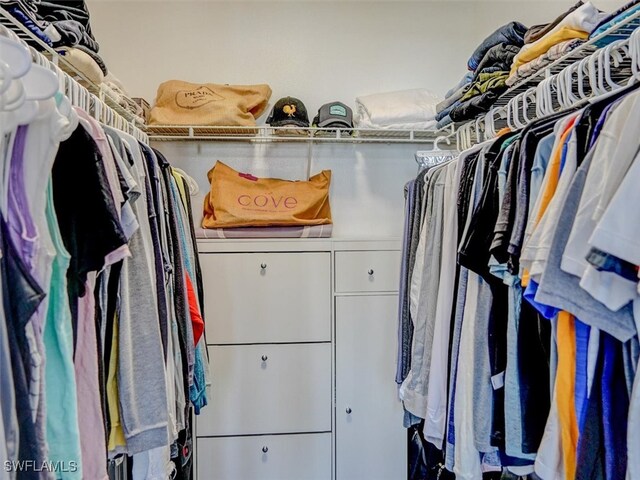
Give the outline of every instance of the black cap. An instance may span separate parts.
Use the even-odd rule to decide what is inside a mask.
[[[283,97],[277,101],[266,121],[272,127],[287,126],[309,127],[309,120],[306,107],[299,99],[292,97]]]
[[[313,125],[321,128],[330,127],[334,127],[338,128],[342,127],[347,128],[353,128],[353,114],[351,108],[344,104],[336,101],[322,105],[313,121]]]

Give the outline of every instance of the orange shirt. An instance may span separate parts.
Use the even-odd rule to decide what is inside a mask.
[[[545,180],[540,193],[541,199],[537,212],[530,212],[535,215],[535,221],[534,225],[538,225],[556,191],[560,175],[560,169],[562,158],[563,147],[566,142],[568,137],[577,118],[577,116],[570,120],[561,135],[561,140],[556,148],[552,153],[545,176]],[[530,278],[528,270],[524,269],[521,283],[524,288],[528,285]]]
[[[578,438],[579,432],[575,404],[576,351],[575,320],[573,316],[563,311],[558,314],[557,327],[558,363],[556,381],[556,398],[560,427],[566,480],[575,480]]]

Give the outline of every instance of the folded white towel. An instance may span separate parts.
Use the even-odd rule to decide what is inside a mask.
[[[356,125],[361,128],[411,129],[426,129],[433,128],[436,124],[435,118],[436,112],[436,106],[442,99],[427,89],[412,89],[406,90],[368,95],[356,98]]]

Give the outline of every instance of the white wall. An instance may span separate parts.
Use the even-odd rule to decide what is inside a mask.
[[[88,0],[93,29],[107,65],[123,82],[133,96],[142,96],[153,102],[158,84],[168,79],[233,84],[269,83],[273,90],[272,102],[286,95],[296,96],[305,103],[312,116],[324,102],[339,100],[351,105],[357,95],[408,88],[426,87],[441,95],[466,72],[466,61],[478,43],[497,27],[511,20],[518,20],[527,25],[549,21],[572,4],[575,0],[531,1],[318,1],[182,1]],[[601,9],[611,10],[624,2],[594,0]]]
[[[403,225],[403,185],[418,172],[414,158],[416,147],[411,145],[391,145],[321,144],[314,146],[311,164],[311,172],[316,173],[324,169],[332,170],[330,201],[332,212],[334,237],[382,238],[401,237]],[[257,144],[217,142],[158,142],[154,146],[162,151],[174,166],[184,169],[198,182],[201,191],[192,199],[193,217],[197,225],[201,223],[204,197],[209,188],[207,173],[218,159],[242,172],[250,172],[256,176],[295,179],[306,179],[308,150],[306,143],[275,143]]]
[[[559,1],[318,1],[148,1],[88,0],[93,29],[108,67],[124,82],[131,94],[153,100],[158,83],[168,79],[223,83],[269,83],[273,90],[272,102],[288,94],[304,100],[311,117],[326,101],[341,100],[350,105],[357,95],[422,86],[442,95],[465,71],[467,59],[479,42],[499,26],[514,19],[529,25],[550,21],[575,0]],[[323,144],[313,148],[312,173],[327,168],[333,171],[331,194],[335,237],[400,237],[403,227],[403,183],[416,175],[415,145],[381,145]],[[156,143],[174,165],[184,168],[198,181],[201,191],[193,203],[195,221],[199,223],[202,216],[202,200],[208,187],[207,172],[219,159],[239,170],[262,176],[297,179],[306,177],[307,144],[206,143]],[[596,2],[601,9],[614,10],[624,1]]]

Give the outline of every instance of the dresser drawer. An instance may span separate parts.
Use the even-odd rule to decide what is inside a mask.
[[[213,380],[213,386],[208,405],[197,418],[197,436],[288,433],[301,432],[322,432],[331,430],[331,344],[307,344],[303,345],[262,345],[209,347],[210,368]]]
[[[401,255],[399,251],[337,251],[335,255],[335,278],[336,292],[342,293],[349,292],[388,292],[397,291],[399,287],[400,259]]]
[[[207,342],[211,344],[283,343],[288,342],[331,341],[331,327],[330,252],[312,253],[249,253],[201,254],[205,300],[205,314]]]
[[[327,480],[331,478],[331,433],[318,434],[236,437],[197,439],[196,451],[197,473],[197,480]]]

